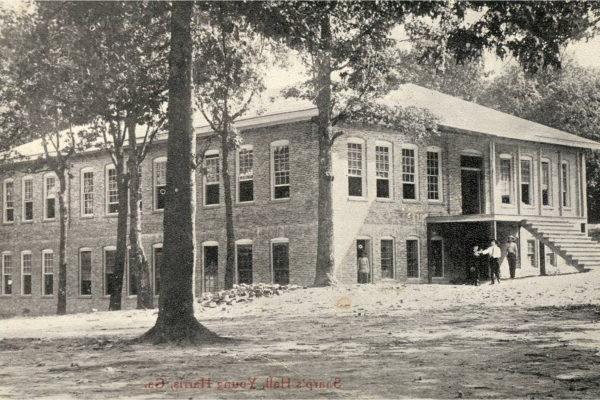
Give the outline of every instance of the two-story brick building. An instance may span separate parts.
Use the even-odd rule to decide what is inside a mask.
[[[344,126],[345,134],[334,144],[334,247],[337,279],[348,284],[357,281],[357,248],[364,248],[371,261],[372,280],[389,279],[410,282],[446,282],[464,279],[464,258],[473,243],[482,244],[493,236],[502,241],[510,234],[520,237],[521,267],[534,271],[543,263],[568,265],[578,269],[600,266],[600,251],[592,247],[586,234],[585,149],[600,149],[600,144],[414,85],[406,85],[383,100],[398,105],[427,108],[439,117],[441,135],[421,141],[388,129],[372,126]],[[244,145],[232,156],[237,283],[264,282],[312,285],[316,261],[318,144],[312,119],[316,114],[314,107],[247,118],[237,124],[243,131]],[[0,172],[1,191],[0,262],[1,271],[0,314],[51,313],[56,307],[58,224],[54,193],[57,182],[51,173],[29,173],[25,161]],[[91,150],[75,159],[69,190],[68,300],[68,312],[107,309],[110,277],[114,262],[117,199],[114,170],[106,153]],[[222,289],[225,257],[224,206],[222,184],[219,175],[220,155],[218,140],[211,140],[208,127],[197,127],[198,150],[204,154],[204,168],[196,174],[198,261],[196,281],[197,292]],[[155,292],[161,283],[157,267],[162,256],[162,221],[164,202],[166,140],[160,136],[143,163],[143,242],[151,264]],[[135,289],[126,273],[125,307],[134,307]],[[16,150],[31,157],[39,150],[34,142]]]

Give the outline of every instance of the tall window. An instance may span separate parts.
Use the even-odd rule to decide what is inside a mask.
[[[532,191],[531,189],[532,185],[531,160],[527,159],[520,160],[521,172],[521,202],[526,205],[532,205]]]
[[[126,264],[128,273],[127,272],[128,280],[127,278],[128,284],[128,295],[130,296],[134,296],[138,294],[138,286],[139,276],[135,274],[135,272],[131,267],[130,262],[129,264],[129,259],[127,256],[126,260]]]
[[[116,249],[112,247],[108,247],[104,249],[104,295],[110,295],[115,292],[116,284],[114,276],[115,271],[116,257]]]
[[[81,210],[82,216],[90,216],[94,214],[94,173],[89,169],[83,169],[81,172],[81,203],[82,207]]]
[[[394,261],[393,240],[389,239],[382,239],[380,243],[380,252],[381,270],[382,278],[393,278],[394,272]]]
[[[552,194],[551,187],[551,170],[549,161],[541,161],[541,171],[542,175],[541,179],[542,199],[542,204],[545,206],[551,206],[551,198]]]
[[[118,201],[119,203],[118,194],[118,188],[117,173],[115,167],[109,166],[106,170],[106,202],[107,208],[106,212],[109,214],[114,214],[118,213]]]
[[[32,295],[32,255],[30,251],[23,251],[21,254],[21,295]]]
[[[290,198],[290,157],[289,142],[285,141],[279,141],[271,143],[271,155],[272,177],[272,199],[285,199]]]
[[[205,154],[204,164],[205,168],[204,183],[204,205],[215,205],[219,204],[220,194],[220,156],[218,152],[209,150]]]
[[[80,268],[80,295],[91,295],[92,277],[92,267],[91,250],[87,249],[81,249],[79,254]]]
[[[12,287],[13,283],[12,276],[13,271],[12,268],[12,255],[9,253],[2,253],[2,295],[8,295],[12,294]]]
[[[153,257],[154,279],[154,294],[157,295],[160,293],[160,269],[162,261],[162,244],[158,244],[153,246]]]
[[[42,274],[43,278],[42,287],[42,295],[53,295],[54,279],[54,255],[52,250],[42,250]]]
[[[273,278],[273,282],[277,284],[284,285],[289,284],[289,242],[285,239],[281,239],[277,240],[272,240],[272,258]]]
[[[527,243],[527,258],[531,267],[537,267],[536,258],[536,241],[534,240],[528,240]]]
[[[54,219],[56,216],[56,177],[51,175],[46,175],[44,178],[44,219]]]
[[[427,172],[427,192],[428,200],[441,200],[440,185],[440,177],[441,173],[440,169],[441,165],[440,160],[440,150],[428,150],[427,153],[427,164],[426,168]]]
[[[163,210],[165,205],[166,191],[166,158],[161,157],[155,160],[153,164],[154,168],[154,179],[153,183],[154,187],[154,210]]]
[[[562,198],[562,203],[563,207],[570,207],[570,197],[569,186],[570,182],[569,173],[569,165],[567,161],[563,161],[561,165],[562,192],[561,196]]]
[[[403,194],[403,199],[413,200],[417,199],[416,174],[416,153],[414,148],[402,148],[402,172]]]
[[[250,146],[245,146],[240,149],[238,153],[238,202],[250,202],[254,200],[253,170],[254,165],[253,160],[253,148]]]
[[[4,223],[10,223],[14,222],[15,215],[14,214],[14,183],[12,179],[8,179],[4,181]]]
[[[390,146],[380,145],[375,147],[376,155],[376,194],[377,198],[390,198],[390,163]]]
[[[242,240],[236,244],[236,253],[238,277],[238,284],[253,284],[253,258],[252,245],[251,241],[246,240]]]
[[[349,142],[347,146],[348,174],[348,196],[363,197],[363,155],[362,144],[353,142]]]
[[[205,242],[202,247],[203,251],[204,284],[204,291],[211,292],[215,292],[219,290],[218,279],[218,263],[219,259],[218,255],[219,251],[218,242],[214,242]]]
[[[505,157],[500,159],[500,190],[501,200],[503,204],[511,204],[512,184],[512,177],[511,158]]]
[[[407,278],[419,278],[419,251],[418,240],[414,239],[410,239],[406,241],[406,251],[407,273]]]
[[[32,221],[34,216],[33,207],[33,178],[25,177],[22,182],[23,182],[23,221]]]

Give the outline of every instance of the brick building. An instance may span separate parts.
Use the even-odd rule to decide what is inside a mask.
[[[488,238],[496,237],[502,242],[510,235],[519,236],[521,271],[558,266],[580,269],[600,265],[600,250],[593,249],[586,232],[586,206],[585,149],[600,149],[598,143],[414,85],[406,85],[384,99],[389,103],[427,108],[439,117],[441,135],[421,142],[392,130],[371,126],[344,126],[345,134],[334,144],[334,248],[337,280],[347,283],[357,282],[357,249],[365,249],[372,269],[371,280],[392,279],[405,282],[454,282],[465,278],[464,260],[473,243],[483,245]],[[243,131],[244,144],[232,157],[237,277],[238,283],[263,282],[312,284],[316,260],[318,143],[312,119],[316,114],[314,107],[244,119],[237,124]],[[53,313],[56,307],[58,235],[57,211],[53,191],[57,182],[51,173],[29,173],[26,161],[0,171],[2,223],[0,227],[0,314]],[[89,151],[75,160],[69,187],[70,223],[68,249],[68,312],[107,309],[115,244],[116,220],[116,187],[110,159],[104,152]],[[222,289],[225,258],[224,204],[219,176],[220,154],[218,140],[211,140],[208,127],[197,127],[199,152],[204,153],[205,168],[196,174],[198,259],[196,285],[198,292]],[[155,291],[161,282],[156,266],[162,257],[162,221],[164,202],[166,139],[159,137],[143,164],[143,243],[151,264]],[[126,272],[124,307],[135,307],[135,290]],[[17,149],[23,154],[36,155],[35,143]]]

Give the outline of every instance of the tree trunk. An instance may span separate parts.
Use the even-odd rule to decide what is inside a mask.
[[[129,219],[129,267],[135,280],[137,291],[137,309],[144,309],[153,308],[153,297],[148,260],[144,252],[141,236],[142,230],[141,201],[141,187],[140,160],[138,156],[138,151],[136,137],[136,122],[130,122],[127,127],[128,133],[128,167],[130,176]]]
[[[67,262],[66,258],[67,244],[67,228],[69,216],[65,196],[67,192],[67,175],[68,171],[66,169],[62,169],[57,173],[59,182],[59,190],[57,194],[59,209],[59,222],[60,226],[59,241],[59,253],[58,284],[57,314],[62,315],[66,314],[67,296],[66,288],[67,286]]]
[[[127,254],[127,230],[128,208],[128,199],[129,177],[125,171],[123,158],[122,154],[117,156],[116,175],[117,173],[118,201],[117,230],[115,262],[113,277],[114,280],[113,291],[110,295],[109,306],[109,310],[120,310],[122,306],[122,292],[124,279],[125,265]]]
[[[317,256],[315,286],[325,286],[330,285],[334,274],[333,221],[332,189],[333,177],[332,173],[331,138],[331,54],[331,34],[329,17],[325,16],[321,22],[321,36],[323,47],[318,61],[317,82],[318,91],[316,101],[318,110],[317,131],[319,143],[318,198],[318,223]]]
[[[192,178],[193,154],[195,147],[195,137],[192,124],[191,85],[191,63],[192,53],[191,20],[193,2],[173,2],[171,14],[171,38],[169,60],[169,98],[167,111],[169,131],[167,146],[167,187],[163,226],[163,261],[159,271],[161,279],[158,317],[155,325],[139,339],[159,343],[163,342],[196,343],[214,340],[218,336],[202,326],[194,316],[194,246],[193,196],[194,182]]]
[[[224,189],[225,214],[226,224],[226,261],[224,281],[224,289],[231,289],[234,283],[235,261],[235,237],[233,215],[233,202],[231,186],[231,177],[229,171],[229,159],[228,132],[221,133],[222,163],[222,167],[221,171]]]

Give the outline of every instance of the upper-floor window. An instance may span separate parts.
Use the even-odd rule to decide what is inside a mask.
[[[237,165],[238,197],[238,202],[250,202],[254,200],[254,179],[253,171],[254,167],[253,146],[245,145],[238,151],[237,156],[238,160]]]
[[[21,295],[32,295],[32,253],[29,251],[23,251],[21,254]]]
[[[364,173],[364,166],[363,162],[364,158],[363,153],[363,144],[358,140],[347,143],[348,183],[348,195],[354,197],[363,197]]]
[[[531,205],[533,196],[532,195],[532,178],[531,159],[520,159],[521,185],[521,202],[526,205]]]
[[[44,176],[44,219],[50,220],[56,218],[56,177],[51,174]]]
[[[376,194],[377,198],[390,198],[391,196],[390,184],[391,176],[391,149],[389,145],[385,144],[380,144],[375,147],[376,163]]]
[[[204,205],[215,205],[219,204],[220,198],[220,173],[221,165],[219,152],[216,150],[209,150],[205,153],[204,164],[204,168],[205,172],[204,177]]]
[[[2,254],[2,295],[8,295],[12,294],[13,279],[12,276],[13,272],[12,267],[12,254],[7,252]]]
[[[94,214],[94,172],[89,168],[85,168],[81,170],[81,216],[90,216]]]
[[[32,221],[34,216],[33,205],[33,177],[24,177],[22,181],[23,185],[22,191],[23,193],[23,221]]]
[[[165,205],[166,193],[166,157],[161,157],[154,160],[153,164],[154,174],[153,178],[154,194],[154,210],[163,210]]]
[[[501,199],[502,204],[512,204],[512,160],[510,155],[500,155],[500,183],[499,187]]]
[[[427,192],[428,200],[441,200],[440,180],[441,174],[441,151],[438,149],[428,149],[427,154],[426,173],[427,171]]]
[[[285,199],[290,198],[290,157],[289,142],[284,140],[274,142],[270,144],[271,152],[271,167],[272,199]]]
[[[92,254],[91,249],[81,249],[79,255],[79,271],[80,283],[79,288],[81,296],[91,295],[92,291]]]
[[[11,179],[6,179],[4,182],[4,223],[10,223],[14,222],[15,215],[14,214],[14,181]]]
[[[562,191],[561,198],[563,207],[570,207],[570,193],[569,189],[570,181],[570,171],[569,164],[566,160],[561,163],[561,173],[562,187]]]
[[[115,166],[106,166],[106,214],[114,214],[118,213],[119,198],[118,189],[118,185],[117,172]]]
[[[42,273],[43,277],[42,288],[42,295],[53,295],[54,279],[54,255],[52,250],[42,250]]]
[[[402,150],[402,177],[403,199],[412,200],[417,199],[417,171],[416,167],[417,163],[416,158],[416,148],[412,147],[404,147]]]
[[[551,164],[549,160],[542,160],[541,165],[541,181],[542,201],[542,205],[546,206],[550,206],[552,203],[552,195],[551,184],[552,180]]]

